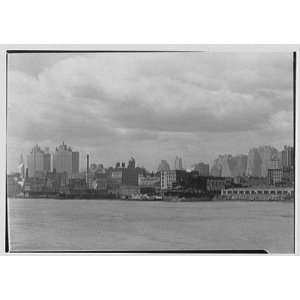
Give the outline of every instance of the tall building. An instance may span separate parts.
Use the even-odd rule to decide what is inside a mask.
[[[162,160],[159,166],[158,167],[158,172],[169,171],[170,169],[170,167],[167,161],[166,160]]]
[[[72,152],[72,174],[75,175],[79,173],[79,152]]]
[[[73,171],[78,171],[79,167],[79,153],[77,152],[72,152],[72,148],[63,143],[57,147],[53,155],[53,170],[55,169],[57,173],[66,173],[68,177],[72,177]],[[74,165],[73,167],[73,163],[74,161]],[[72,154],[75,153],[77,154]]]
[[[217,177],[229,177],[244,176],[246,171],[247,163],[247,159],[248,159],[247,155],[240,154],[240,155],[233,156],[229,154],[224,154],[226,155],[219,155],[217,159],[215,160],[214,161],[211,170],[211,175]]]
[[[128,168],[134,169],[135,167],[135,160],[132,156],[128,163]]]
[[[283,151],[281,153],[282,166],[285,167],[293,167],[294,165],[294,148],[290,146],[285,145]]]
[[[19,165],[18,168],[20,175],[20,176],[23,180],[25,177],[25,167],[24,163],[23,154],[21,154],[20,159]]]
[[[201,162],[199,163],[194,166],[194,170],[197,171],[200,176],[209,176],[209,164],[206,164]]]
[[[269,165],[268,169],[280,169],[281,167],[281,163],[279,159],[275,157],[274,157],[269,161]]]
[[[272,156],[268,164],[268,170],[267,174],[268,184],[271,185],[277,185],[282,183],[283,179],[283,170],[280,159],[276,156]]]
[[[177,170],[183,170],[182,159],[181,157],[176,156],[174,164],[174,169]]]
[[[266,177],[268,176],[268,172],[270,161],[274,159],[275,158],[279,159],[279,151],[275,148],[271,146],[260,146],[257,148],[253,148],[249,150],[247,164],[246,176],[262,177]]]
[[[44,156],[44,171],[46,172],[50,172],[51,170],[51,154],[49,153],[45,153]]]
[[[38,176],[46,172],[48,170],[45,170],[45,152],[37,145],[35,145],[35,146],[31,151],[29,155],[27,155],[27,161],[28,175],[29,177],[33,177]]]
[[[123,185],[134,186],[138,186],[138,176],[139,172],[138,168],[136,168],[135,160],[132,156],[130,160],[129,160],[127,168],[122,168],[122,183]]]
[[[126,185],[137,186],[138,186],[138,170],[135,168],[130,168],[129,166],[120,172],[122,172],[122,184]]]

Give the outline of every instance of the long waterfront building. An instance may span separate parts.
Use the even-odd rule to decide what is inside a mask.
[[[259,200],[291,200],[294,196],[294,189],[290,187],[269,187],[265,187],[249,188],[236,188],[222,189],[221,194],[223,200],[246,200],[250,201]]]

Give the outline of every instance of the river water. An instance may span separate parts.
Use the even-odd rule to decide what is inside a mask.
[[[106,200],[66,200],[44,199],[8,199],[9,231],[9,241],[10,251],[99,251],[188,250],[254,250],[265,249],[272,253],[294,253],[294,204],[290,202],[184,202],[149,202]]]

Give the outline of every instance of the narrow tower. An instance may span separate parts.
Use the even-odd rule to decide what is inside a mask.
[[[88,186],[88,182],[89,170],[89,154],[87,154],[87,158],[86,173],[86,182]]]

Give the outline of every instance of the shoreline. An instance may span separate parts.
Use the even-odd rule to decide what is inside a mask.
[[[80,201],[107,201],[134,202],[159,202],[180,203],[184,203],[207,202],[260,202],[274,202],[291,203],[295,203],[295,199],[290,199],[286,200],[282,199],[278,200],[275,199],[269,200],[264,199],[260,200],[237,199],[232,199],[228,200],[222,199],[191,199],[177,200],[173,200],[167,199],[169,200],[160,199],[162,200],[148,199],[129,199],[113,198],[107,199],[109,198],[61,198],[39,197],[11,197],[7,196],[7,199],[22,200],[35,200],[33,199],[40,200],[54,200],[69,201],[73,200]]]

